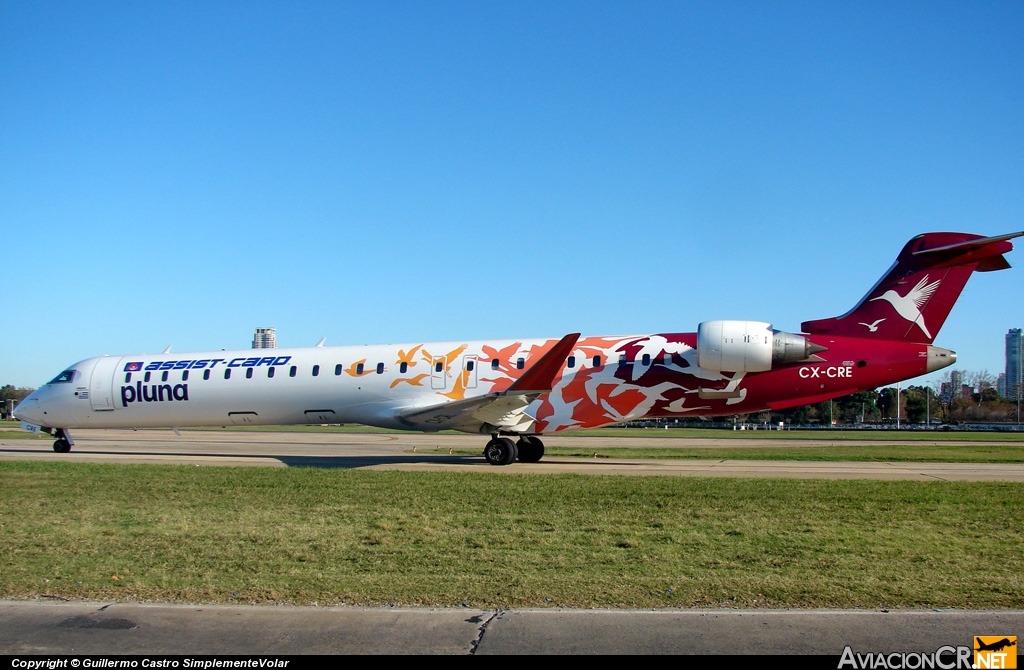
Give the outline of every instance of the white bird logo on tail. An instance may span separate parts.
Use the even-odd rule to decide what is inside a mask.
[[[921,308],[930,298],[941,283],[941,279],[931,283],[927,283],[930,276],[926,275],[906,295],[901,297],[895,290],[888,290],[881,296],[871,299],[871,301],[884,299],[890,303],[901,317],[913,323],[917,323],[928,338],[933,339],[924,322]]]

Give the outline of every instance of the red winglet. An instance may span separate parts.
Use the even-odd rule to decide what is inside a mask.
[[[560,371],[566,359],[571,352],[580,336],[580,333],[572,333],[565,336],[532,366],[507,390],[505,394],[529,392],[548,392],[552,390],[555,377]]]

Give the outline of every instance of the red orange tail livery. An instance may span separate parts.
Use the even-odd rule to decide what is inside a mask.
[[[804,322],[802,334],[780,332],[765,322],[712,320],[699,324],[697,331],[621,336],[581,336],[575,333],[559,338],[279,349],[270,357],[253,356],[252,350],[91,358],[75,364],[22,401],[14,412],[28,430],[53,433],[58,453],[72,449],[72,429],[208,426],[239,424],[359,423],[393,429],[432,431],[450,429],[491,435],[483,454],[494,465],[537,462],[544,454],[542,434],[645,418],[735,415],[812,403],[912,378],[954,363],[956,354],[931,345],[972,272],[1009,268],[1003,255],[1013,249],[1009,240],[1024,233],[990,237],[959,233],[928,233],[908,241],[893,266],[852,311],[840,317]]]
[[[965,233],[930,233],[916,236],[905,245],[892,268],[851,311],[840,317],[804,322],[801,327],[804,332],[812,334],[829,334],[924,343],[932,343],[972,273],[1005,269],[1010,267],[1002,255],[1014,248],[1008,240],[1024,234],[1018,233],[989,238]]]

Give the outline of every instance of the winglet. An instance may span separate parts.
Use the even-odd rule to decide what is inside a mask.
[[[580,333],[572,333],[565,336],[557,343],[528,370],[508,389],[506,393],[550,392],[553,387],[554,379],[560,371],[564,362],[573,349],[580,336]]]

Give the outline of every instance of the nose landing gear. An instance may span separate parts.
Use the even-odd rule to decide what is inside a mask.
[[[55,429],[54,436],[58,438],[53,444],[53,450],[58,453],[69,453],[71,450],[74,443],[70,435],[63,429]]]

